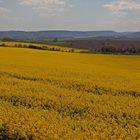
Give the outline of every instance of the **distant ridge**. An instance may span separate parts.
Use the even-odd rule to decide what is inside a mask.
[[[75,31],[59,30],[50,30],[46,31],[0,31],[0,39],[8,37],[9,38],[21,40],[33,40],[49,38],[72,38],[89,37],[113,37],[120,38],[118,37],[135,38],[140,38],[140,32],[123,32],[107,31]]]

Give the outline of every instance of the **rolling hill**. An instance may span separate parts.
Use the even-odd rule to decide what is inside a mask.
[[[31,32],[21,31],[0,31],[0,39],[7,37],[10,38],[20,40],[36,40],[48,38],[76,38],[93,37],[112,37],[117,38],[121,37],[128,38],[140,38],[140,32],[128,32],[122,33],[124,32],[107,31],[74,31],[58,30],[49,30],[47,31],[35,31]]]

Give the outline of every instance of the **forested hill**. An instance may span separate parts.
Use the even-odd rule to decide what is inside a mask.
[[[0,39],[7,38],[5,37],[19,40],[26,40],[37,39],[54,38],[72,38],[89,37],[118,37],[135,38],[140,38],[140,32],[123,32],[107,31],[74,31],[58,30],[51,30],[47,31],[35,31],[31,32],[21,31],[0,31]]]

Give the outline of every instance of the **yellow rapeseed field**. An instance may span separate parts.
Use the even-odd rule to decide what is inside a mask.
[[[80,51],[88,52],[88,50],[76,49],[75,47],[74,49],[69,47],[64,47],[56,45],[44,44],[37,43],[33,43],[19,42],[0,42],[0,46],[2,46],[4,43],[4,46],[12,47],[17,48],[28,48],[30,44],[31,45],[36,46],[41,49],[42,48],[47,48],[51,50],[51,49],[58,50],[62,52],[69,52],[73,50],[75,52],[82,52]]]
[[[8,48],[0,47],[0,139],[5,140],[83,140],[140,140],[140,56],[108,55],[85,54],[47,51],[19,48]]]

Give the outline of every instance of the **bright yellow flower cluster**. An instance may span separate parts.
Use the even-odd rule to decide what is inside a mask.
[[[0,48],[0,139],[17,139],[50,140],[110,140],[139,140],[140,138],[140,62],[140,56],[103,55],[80,54],[76,53],[54,52],[26,49]]]

